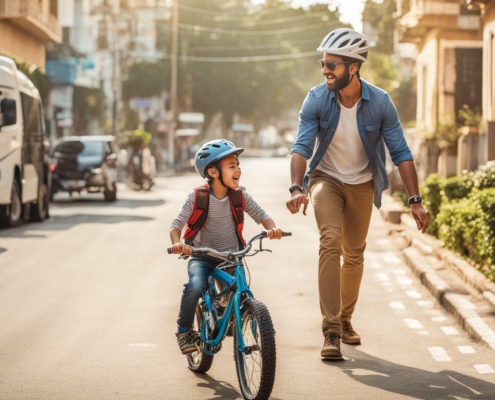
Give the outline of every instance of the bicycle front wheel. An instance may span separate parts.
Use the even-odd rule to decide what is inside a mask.
[[[241,320],[241,326],[242,336],[245,347],[244,351],[239,351],[238,344],[238,333],[236,327],[234,330],[234,356],[236,364],[238,378],[242,394],[244,399],[255,400],[269,399],[274,384],[276,365],[276,354],[275,333],[269,312],[265,305],[261,302],[255,299],[249,298],[242,303]]]
[[[189,368],[194,371],[200,373],[206,373],[211,367],[213,362],[214,356],[204,353],[200,343],[198,343],[198,351],[188,354],[187,357]],[[202,323],[200,305],[198,304],[196,308],[195,321],[194,319],[193,329],[198,332],[201,332],[201,321]]]

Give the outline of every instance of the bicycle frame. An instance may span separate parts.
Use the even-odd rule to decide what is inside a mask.
[[[236,330],[235,334],[237,334],[239,351],[243,352],[245,348],[241,327],[241,295],[244,293],[251,298],[254,297],[248,285],[247,285],[242,257],[239,257],[236,263],[231,264],[235,269],[235,278],[228,273],[216,267],[210,277],[219,281],[230,287],[236,284],[236,290],[233,296],[230,297],[228,304],[222,317],[218,317],[213,302],[216,298],[212,299],[208,290],[205,293],[203,297],[204,304],[207,306],[213,317],[218,330],[214,339],[208,340],[206,336],[206,325],[209,321],[205,321],[201,313],[201,340],[207,345],[213,347],[217,346],[223,339],[226,333],[229,321],[233,311],[236,321]],[[215,354],[208,350],[204,349],[205,353],[212,355]],[[212,280],[208,279],[208,286],[211,287]],[[213,291],[216,292],[213,286]]]

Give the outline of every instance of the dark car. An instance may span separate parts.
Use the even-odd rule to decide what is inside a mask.
[[[53,151],[51,168],[52,174],[52,183],[51,200],[56,192],[79,193],[84,190],[91,193],[103,192],[105,201],[115,201],[117,197],[117,170],[116,166],[117,154],[117,147],[113,136],[72,136],[62,138],[56,143]]]

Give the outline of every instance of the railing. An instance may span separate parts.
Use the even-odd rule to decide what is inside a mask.
[[[36,20],[44,29],[50,37],[54,35],[61,37],[61,29],[57,17],[56,17],[50,13],[44,13],[40,4],[39,0],[0,0],[0,19],[27,18]]]
[[[406,0],[404,6],[405,6],[402,15],[404,15],[407,6],[407,11],[414,15],[418,16],[433,15],[460,15],[461,0]]]

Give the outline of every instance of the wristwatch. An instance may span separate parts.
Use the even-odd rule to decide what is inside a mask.
[[[422,202],[422,198],[419,196],[411,196],[410,198],[409,196],[408,203],[411,204],[421,204]]]
[[[302,186],[298,185],[294,185],[289,188],[289,191],[292,195],[293,191],[297,190],[303,192],[304,190]]]

